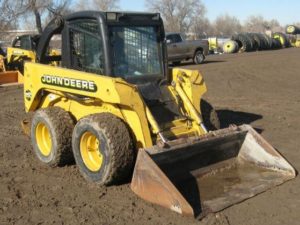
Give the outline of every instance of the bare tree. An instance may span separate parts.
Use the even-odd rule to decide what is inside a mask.
[[[266,21],[267,25],[269,28],[270,29],[274,32],[285,32],[285,31],[284,27],[280,25],[280,23],[275,19],[271,19],[273,20]]]
[[[146,5],[151,11],[160,12],[164,20],[166,31],[182,32],[189,32],[194,25],[197,19],[205,16],[206,10],[201,0],[146,0]]]
[[[196,38],[207,38],[214,33],[214,29],[212,25],[208,19],[206,17],[202,18],[203,17],[200,17],[196,18],[193,24],[192,29],[191,28],[192,33],[194,33]]]
[[[9,29],[16,28],[17,24],[17,20],[21,14],[22,15],[24,12],[24,11],[16,1],[8,0],[0,0],[0,29],[3,31]]]
[[[26,0],[28,1],[24,2],[24,9],[25,7],[27,9],[26,13],[31,14],[33,14],[35,18],[36,27],[38,31],[38,33],[42,33],[42,26],[41,15],[45,10],[48,6],[49,5],[49,1],[45,1],[31,0]]]
[[[216,18],[216,19],[214,23],[214,35],[219,36],[230,36],[236,33],[237,33],[241,32],[242,28],[242,26],[240,22],[237,18],[233,16],[229,16],[228,14],[224,14]]]
[[[99,10],[104,11],[115,10],[119,8],[119,0],[79,0],[75,7],[77,7],[74,9],[77,11],[76,9],[85,10]]]
[[[250,16],[246,21],[244,27],[244,31],[247,32],[264,32],[267,30],[280,31],[284,30],[283,29],[278,21],[274,19],[270,20],[266,20],[263,16],[259,15],[257,16]]]
[[[64,12],[68,6],[69,0],[22,0],[17,1],[11,0],[0,0],[1,24],[15,24],[15,25],[19,22],[20,26],[24,26],[24,21],[34,22],[36,30],[41,33],[43,29],[43,25],[46,18],[51,17],[55,14],[60,14]]]
[[[47,16],[44,15],[53,16],[53,14],[59,14],[63,12],[66,8],[69,2],[69,0],[58,0],[54,1],[50,0],[24,0],[22,1],[24,9],[26,9],[25,13],[28,15],[34,15],[36,27],[38,33],[42,33],[43,27],[42,18]]]
[[[265,32],[266,29],[268,29],[268,25],[262,16],[258,15],[260,16],[252,16],[248,17],[246,21],[244,26],[244,30],[248,32]]]

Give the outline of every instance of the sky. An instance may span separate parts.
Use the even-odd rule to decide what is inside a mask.
[[[267,19],[277,19],[282,25],[291,24],[296,22],[300,22],[300,0],[240,0],[202,0],[207,10],[207,17],[212,21],[218,16],[222,14],[228,14],[232,16],[236,16],[242,23],[249,15],[261,15]],[[138,11],[147,11],[145,0],[120,0],[120,6],[121,10]]]

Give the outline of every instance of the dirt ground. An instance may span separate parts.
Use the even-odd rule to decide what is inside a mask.
[[[284,224],[293,225],[300,224],[300,177],[295,179],[258,196],[231,207],[217,214],[212,214],[201,221],[183,217],[170,211],[143,201],[133,194],[127,184],[105,188],[88,183],[83,179],[74,165],[58,168],[48,168],[40,164],[33,155],[30,141],[21,133],[20,122],[24,114],[21,88],[0,88],[0,224],[113,224],[172,224],[181,225],[185,224],[212,225],[269,225]],[[283,50],[229,55],[209,56],[205,64],[198,66],[187,64],[182,66],[201,70],[206,81],[208,89],[207,99],[217,108],[223,128],[233,123],[239,124],[246,123],[250,124],[262,133],[265,138],[285,156],[296,169],[300,169],[300,60],[300,49],[287,49]]]

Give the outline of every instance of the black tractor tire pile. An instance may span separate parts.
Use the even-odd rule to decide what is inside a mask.
[[[235,35],[231,38],[232,40],[237,42],[239,50],[239,52],[248,52],[252,51],[253,47],[253,43],[250,37],[245,34],[238,34],[236,35]]]
[[[266,40],[260,35],[262,34],[256,33],[249,33],[249,36],[254,40],[255,44],[255,49],[253,50],[265,50],[267,46]]]
[[[289,43],[288,39],[286,35],[282,33],[276,33],[271,37],[265,34],[259,33],[241,33],[239,34],[233,35],[231,39],[236,42],[237,42],[239,48],[239,52],[245,52],[258,51],[267,50],[278,49],[286,47],[289,47]]]

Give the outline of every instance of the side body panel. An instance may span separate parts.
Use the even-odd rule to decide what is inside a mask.
[[[71,113],[74,118],[77,121],[84,117],[94,113],[109,112],[117,116],[127,123],[131,129],[134,136],[137,148],[146,148],[153,145],[153,135],[157,134],[153,125],[154,123],[147,113],[149,111],[136,86],[128,83],[119,78],[115,78],[62,68],[34,63],[25,63],[25,82],[24,89],[25,107],[26,111],[34,111],[40,108],[44,108],[52,106],[58,106]],[[201,122],[200,100],[202,96],[206,91],[206,87],[201,74],[197,71],[175,69],[170,71],[171,79],[170,83],[177,83],[183,91],[193,106],[197,111],[193,111],[183,100],[182,106],[192,120],[178,121],[173,121],[172,125],[172,131],[168,133],[177,137],[184,135],[192,136],[204,134],[206,131],[199,126],[199,121]],[[172,94],[178,98],[178,87],[174,87],[170,84],[169,89]],[[159,126],[166,127],[168,126],[159,124]]]
[[[65,110],[70,112],[77,121],[83,117],[91,114],[105,112],[110,112],[124,120],[130,127],[135,135],[137,147],[152,146],[152,142],[149,128],[148,123],[145,112],[145,106],[136,88],[121,79],[102,76],[73,70],[33,63],[25,63],[24,94],[25,108],[27,112],[51,106],[57,106],[61,107]]]

